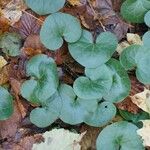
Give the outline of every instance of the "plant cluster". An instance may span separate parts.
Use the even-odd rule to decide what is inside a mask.
[[[26,73],[29,79],[22,84],[21,91],[21,95],[30,102],[39,106],[38,108],[33,109],[30,115],[30,121],[39,127],[47,127],[59,118],[64,122],[73,125],[78,124],[83,122],[92,126],[98,127],[106,125],[116,114],[116,108],[114,104],[124,100],[129,94],[131,85],[127,70],[131,70],[135,69],[137,78],[139,81],[145,84],[150,84],[150,67],[147,65],[150,64],[150,46],[149,42],[150,36],[150,32],[145,33],[143,37],[143,45],[132,45],[123,50],[119,60],[112,58],[113,55],[116,50],[118,43],[116,36],[110,32],[104,32],[99,35],[95,41],[92,36],[92,35],[89,31],[82,29],[79,21],[75,17],[65,13],[57,12],[59,10],[64,6],[66,0],[39,0],[25,0],[28,6],[39,15],[48,15],[41,28],[40,35],[41,41],[48,50],[55,51],[61,47],[65,40],[68,44],[69,52],[74,59],[85,68],[84,75],[77,78],[74,82],[72,87],[66,84],[60,83],[56,65],[53,59],[43,54],[40,54],[33,57],[27,62],[26,69]],[[97,149],[103,150],[108,149],[115,150],[117,149],[140,150],[144,149],[142,142],[136,133],[137,127],[130,123],[124,121],[122,122],[118,122],[106,127],[100,134],[97,140]],[[145,22],[150,27],[150,0],[126,0],[123,4],[121,10],[122,16],[128,21],[135,23]],[[3,117],[7,117],[11,112],[12,108],[12,98],[3,88],[0,91],[6,93],[5,102],[9,103],[10,110],[6,112]]]

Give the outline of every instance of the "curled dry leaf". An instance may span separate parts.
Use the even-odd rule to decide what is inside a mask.
[[[142,121],[143,123],[143,127],[141,129],[137,130],[137,134],[140,135],[143,141],[143,145],[146,146],[150,146],[150,135],[149,137],[150,129],[150,120],[144,120]]]
[[[145,88],[143,92],[136,94],[133,96],[131,96],[131,98],[132,102],[138,106],[140,108],[146,112],[150,113],[150,90],[149,90]]]
[[[81,140],[86,133],[87,132],[85,132],[81,134],[74,133],[69,131],[70,130],[58,129],[53,129],[52,131],[46,132],[43,134],[43,136],[45,140],[45,141],[39,144],[34,144],[32,150],[39,150],[43,149],[47,150],[51,149],[49,150],[57,150],[61,148],[61,150],[80,150],[81,148],[80,144],[79,144]]]

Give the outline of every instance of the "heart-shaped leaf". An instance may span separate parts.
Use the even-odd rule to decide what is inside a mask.
[[[93,42],[93,38],[91,33],[89,31],[83,30],[82,36],[81,37],[78,41],[74,43],[70,43],[69,45],[69,49],[70,53],[75,60],[79,63],[85,67],[90,68],[95,68],[103,64],[109,60],[115,51],[117,46],[117,39],[115,35],[110,32],[104,32],[100,34],[97,38],[95,43]]]
[[[32,123],[41,128],[42,128],[46,127],[50,125],[59,118],[60,113],[62,106],[62,101],[60,96],[58,92],[56,92],[53,96],[46,101],[42,108],[35,108],[30,114],[30,119]]]
[[[33,103],[37,103],[40,104],[44,102],[54,94],[57,90],[58,84],[59,82],[57,68],[55,63],[53,59],[52,58],[48,58],[47,56],[43,54],[39,54],[31,58],[28,62],[26,66],[26,71],[28,76],[33,77],[29,80],[25,81],[22,85],[21,90],[21,94],[24,98]]]
[[[142,46],[140,45],[132,45],[124,49],[120,56],[120,62],[123,67],[127,70],[130,70],[135,68],[136,66],[135,56],[136,56],[138,49]]]
[[[43,0],[25,0],[25,1],[28,6],[29,7],[38,14],[40,15],[44,15],[56,12],[62,8],[63,8],[64,5],[66,0],[54,0],[56,1],[52,0],[45,0],[47,1]]]
[[[116,103],[121,101],[129,95],[130,89],[130,80],[127,73],[121,65],[120,62],[114,59],[111,59],[111,60],[107,62],[107,66],[109,67],[112,74],[112,78],[113,78],[111,89],[103,96],[105,100],[115,103]]]
[[[79,22],[76,18],[68,14],[60,13],[55,13],[47,17],[43,24],[41,29],[40,36],[41,40],[45,47],[51,50],[55,50],[61,47],[63,43],[63,39],[68,42],[70,43],[75,42],[80,38],[82,30]]]
[[[130,123],[123,121],[122,121],[110,125],[103,129],[100,133],[97,139],[96,144],[97,150],[144,150],[144,146],[142,144],[142,139],[141,141],[140,136],[138,136],[136,132],[138,128],[134,125]]]
[[[95,111],[93,112],[89,112],[89,113],[85,118],[84,122],[89,125],[92,126],[98,127],[103,126],[109,122],[114,116],[115,118],[116,113],[116,109],[115,105],[109,102],[103,102],[101,103],[97,102],[97,107]]]
[[[21,38],[18,34],[14,33],[4,33],[0,38],[0,48],[2,48],[2,51],[9,56],[17,56],[21,54],[20,47],[21,49],[21,42],[22,44],[21,39]]]
[[[143,46],[142,45],[138,52],[135,58],[137,66],[136,72],[136,76],[139,81],[145,84],[150,84],[150,68],[148,64],[150,64],[150,59],[149,55],[150,57],[150,52],[149,47]]]
[[[12,115],[13,111],[13,98],[12,97],[6,89],[0,86],[0,120],[6,120],[7,119]]]
[[[94,69],[95,68],[91,69],[86,68],[85,71],[85,73],[87,77],[80,77],[76,79],[73,86],[74,90],[74,91],[78,97],[85,99],[101,99],[104,94],[108,91],[109,91],[112,85],[112,78],[111,73],[109,69],[106,65],[103,65],[99,67]]]
[[[145,14],[144,19],[144,20],[147,26],[150,27],[150,11],[149,11]]]
[[[148,0],[126,0],[122,5],[121,9],[121,13],[124,19],[131,22],[136,23],[143,23],[144,21],[144,17],[146,13],[150,10],[150,1]]]
[[[82,123],[84,121],[84,117],[87,115],[88,111],[92,112],[95,111],[97,104],[97,100],[91,99],[82,99],[77,97],[74,92],[72,87],[68,85],[62,84],[59,90],[62,99],[63,105],[61,110],[60,119],[65,122],[72,125]]]

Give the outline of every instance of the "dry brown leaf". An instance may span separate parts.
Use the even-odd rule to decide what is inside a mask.
[[[4,67],[7,63],[7,62],[3,56],[0,56],[0,69]]]
[[[141,121],[143,122],[143,127],[141,129],[137,130],[137,134],[140,135],[143,141],[143,144],[146,148],[146,146],[150,146],[150,134],[149,136],[150,130],[150,120],[145,120]]]
[[[6,65],[8,66],[5,66],[1,69],[0,74],[0,85],[2,85],[8,82],[9,80],[9,75],[10,65]]]
[[[66,0],[68,1],[70,5],[74,6],[78,6],[82,4],[81,3],[80,0]]]
[[[131,98],[132,102],[138,106],[140,108],[146,112],[150,113],[150,90],[149,90],[145,88],[143,92],[136,94],[133,96],[131,96]]]

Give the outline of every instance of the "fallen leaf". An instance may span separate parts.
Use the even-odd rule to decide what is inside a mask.
[[[3,67],[0,72],[0,85],[2,85],[8,82],[9,80],[9,75],[10,65],[7,65]]]
[[[70,5],[74,6],[78,6],[82,4],[81,3],[80,0],[66,0],[68,1]]]
[[[0,55],[0,69],[4,67],[7,63],[7,62],[2,55],[1,57]]]
[[[143,123],[143,127],[141,129],[137,130],[137,134],[140,135],[143,141],[143,145],[146,146],[150,146],[150,134],[149,136],[150,130],[150,120],[144,120],[142,121]]]
[[[40,24],[38,18],[34,16],[35,14],[33,12],[29,11],[24,11],[23,15],[21,17],[20,21],[20,25],[19,32],[22,38],[26,39],[29,35],[34,34],[39,34],[41,25]]]
[[[138,34],[128,33],[127,34],[127,40],[131,46],[131,44],[135,44],[142,45],[143,43],[140,36]]]
[[[119,54],[120,55],[123,51],[123,50],[129,46],[131,45],[126,41],[122,41],[124,42],[119,43],[116,50]]]
[[[15,23],[19,21],[22,15],[22,9],[20,3],[17,3],[13,1],[10,2],[6,5],[4,9],[2,9],[2,13],[4,17],[8,19],[10,21],[10,25],[14,25]]]
[[[136,94],[133,96],[131,96],[131,98],[132,102],[138,106],[140,108],[146,112],[150,113],[150,90],[149,90],[145,88],[143,92]]]
[[[85,132],[81,134],[74,133],[69,131],[70,130],[58,129],[53,129],[52,131],[46,132],[43,134],[43,136],[45,140],[45,141],[39,144],[34,144],[32,150],[40,150],[42,149],[47,150],[51,149],[49,150],[59,150],[61,147],[61,150],[80,150],[81,148],[80,144],[79,144],[81,140],[85,134]]]

